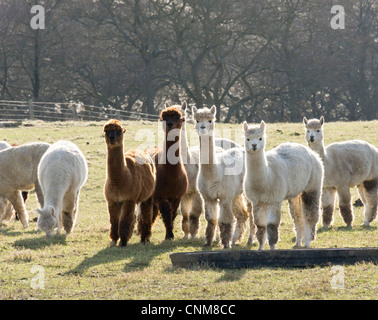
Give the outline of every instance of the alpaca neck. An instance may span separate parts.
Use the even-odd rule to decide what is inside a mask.
[[[325,152],[324,143],[323,139],[316,143],[312,143],[309,148],[318,153],[322,160],[324,161],[325,157]]]
[[[117,147],[113,147],[113,148],[108,146],[107,151],[107,175],[110,180],[117,181],[117,180],[121,179],[120,174],[121,170],[126,167],[125,157],[123,149],[123,145]]]
[[[165,158],[165,163],[168,165],[174,165],[183,163],[180,150],[180,137],[181,131],[179,134],[174,136],[174,139],[170,138],[168,133],[165,138],[164,144],[163,151]]]
[[[269,168],[268,161],[266,155],[265,150],[261,150],[255,153],[247,152],[246,153],[246,167],[248,172],[252,173],[253,181],[255,181],[258,183],[266,182],[267,181],[267,177],[269,174]]]
[[[184,164],[186,164],[190,163],[190,154],[188,140],[186,130],[186,126],[184,123],[180,134],[180,148],[181,154],[183,161]]]
[[[200,136],[200,155],[199,160],[202,173],[206,175],[206,174],[213,175],[216,173],[216,168],[217,164],[216,163],[215,144],[215,140],[213,135],[209,135],[207,136]]]

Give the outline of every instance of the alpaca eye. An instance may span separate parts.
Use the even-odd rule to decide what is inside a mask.
[[[198,119],[196,122],[199,123]]]
[[[258,139],[261,141],[262,139],[263,138]]]
[[[317,132],[320,132],[320,130],[317,130]]]
[[[309,129],[308,131],[307,129],[307,133],[310,133]]]
[[[249,137],[248,139],[247,137],[247,141],[250,141]]]
[[[209,123],[212,123],[212,120],[209,120]]]

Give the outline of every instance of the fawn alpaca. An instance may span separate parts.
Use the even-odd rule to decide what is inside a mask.
[[[110,231],[110,246],[116,245],[119,238],[120,240],[119,246],[126,246],[131,237],[136,219],[135,210],[135,205],[140,204],[141,209],[138,228],[141,235],[141,242],[150,241],[152,225],[152,197],[155,187],[155,166],[150,156],[145,152],[134,150],[128,151],[124,154],[124,147],[123,143],[125,130],[120,121],[112,119],[107,122],[104,126],[105,140],[107,147],[107,171],[104,192],[107,203],[111,226]]]

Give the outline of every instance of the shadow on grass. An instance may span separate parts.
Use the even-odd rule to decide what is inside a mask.
[[[32,231],[30,231],[27,233],[36,234],[40,233],[41,237],[30,239],[23,239],[15,241],[14,244],[15,247],[23,247],[26,249],[33,249],[33,250],[45,248],[55,244],[66,245],[66,239],[67,235],[66,234],[62,235],[55,235],[49,238],[45,236],[45,234],[40,231],[36,230]]]
[[[91,267],[118,261],[125,260],[126,262],[123,272],[131,272],[143,269],[151,265],[151,262],[158,256],[169,252],[173,252],[175,248],[180,247],[184,248],[191,247],[195,244],[188,239],[178,239],[171,241],[164,241],[158,244],[148,243],[144,244],[138,243],[129,244],[125,247],[120,247],[118,246],[105,248],[99,251],[94,255],[90,257],[86,257],[80,264],[73,269],[67,272],[67,274],[81,274]]]

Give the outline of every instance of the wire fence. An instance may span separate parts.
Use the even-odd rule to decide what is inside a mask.
[[[26,101],[18,101],[0,100],[0,121],[19,121],[32,120],[55,121],[66,121],[70,120],[83,121],[101,121],[114,118],[120,120],[139,120],[156,121],[160,116],[145,113],[120,109],[116,109],[112,107],[102,107],[91,105],[86,105],[80,102],[70,102],[66,103],[56,102],[33,102],[32,100]]]

